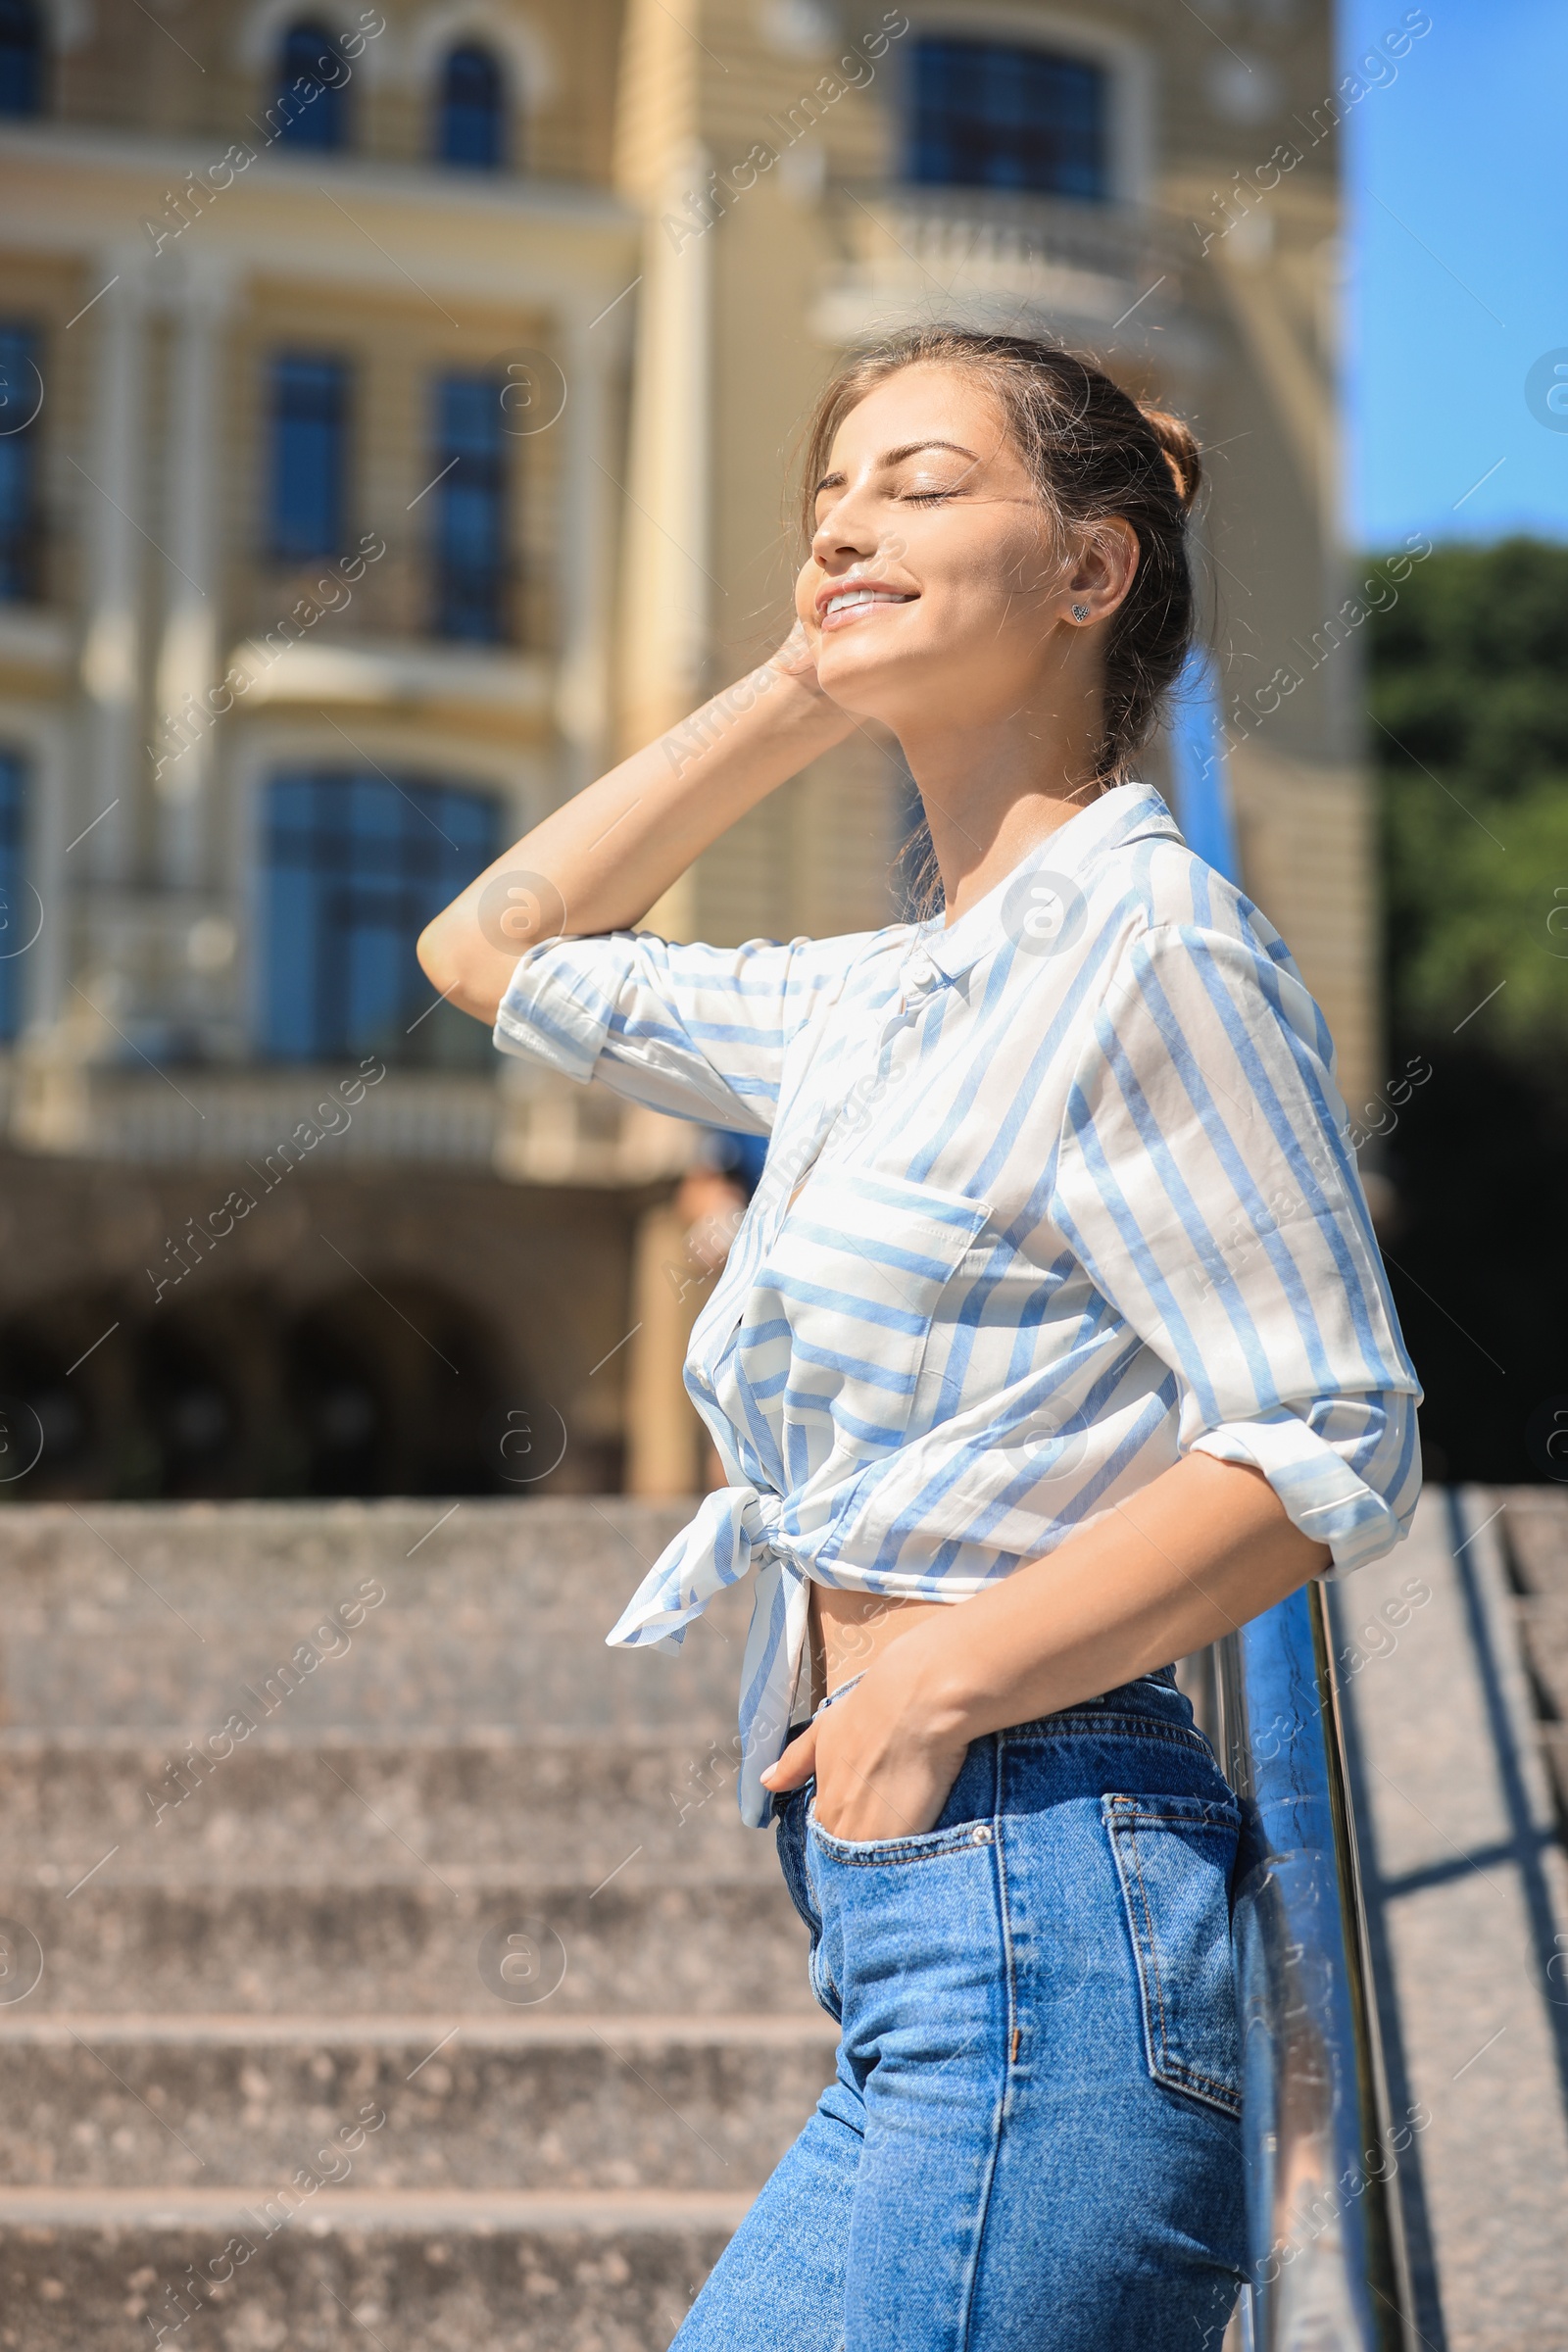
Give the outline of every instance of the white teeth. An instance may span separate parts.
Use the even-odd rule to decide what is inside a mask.
[[[901,603],[912,600],[903,593],[860,588],[854,588],[834,595],[826,605],[824,617],[860,605],[875,603]]]

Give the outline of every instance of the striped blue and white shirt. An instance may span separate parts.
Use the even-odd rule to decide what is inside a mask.
[[[756,1826],[771,1818],[760,1774],[782,1752],[807,1635],[809,1583],[956,1602],[1039,1556],[1194,1449],[1259,1468],[1295,1523],[1348,1571],[1384,1553],[1407,1529],[1420,1484],[1415,1377],[1400,1338],[1351,1150],[1327,1027],[1282,939],[1242,893],[1189,852],[1157,793],[1126,784],[1078,812],[964,915],[835,939],[714,949],[633,933],[541,944],[520,959],[496,1021],[496,1045],[664,1111],[770,1136],[765,1172],[691,1342],[685,1380],[729,1478],[653,1567],[609,1637],[612,1644],[675,1646],[715,1592],[752,1570],[758,1579],[740,1693],[740,1810]]]

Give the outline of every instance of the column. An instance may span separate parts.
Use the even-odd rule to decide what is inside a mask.
[[[107,288],[95,305],[97,325],[87,454],[81,492],[85,627],[81,668],[86,707],[84,780],[76,824],[94,826],[81,851],[89,877],[101,883],[121,883],[129,878],[142,753],[139,728],[140,579],[145,543],[139,531],[146,384],[146,257],[134,248],[119,248],[99,257],[94,270]]]
[[[566,748],[566,792],[578,790],[609,763],[610,650],[613,617],[612,606],[612,533],[620,468],[613,437],[616,381],[624,351],[625,329],[614,313],[593,325],[584,312],[569,319],[564,353],[567,398],[562,420],[565,430],[558,564],[562,587],[562,652],[557,696],[557,721]]]
[[[640,288],[624,574],[625,663],[628,730],[639,744],[664,729],[702,699],[707,684],[713,560],[711,550],[711,296],[712,233],[691,229],[689,197],[703,188],[707,154],[695,143],[676,152],[665,174],[662,200],[651,206],[645,235],[644,282]]]
[[[207,882],[215,727],[208,698],[218,675],[221,607],[218,555],[220,337],[231,289],[226,270],[195,266],[194,256],[179,284],[171,352],[162,542],[167,563],[164,611],[156,672],[154,789],[158,820],[160,880],[167,888],[192,890]]]

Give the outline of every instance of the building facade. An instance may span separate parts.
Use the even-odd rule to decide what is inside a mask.
[[[1151,0],[1055,10],[990,0],[375,0],[0,1],[0,1003],[6,1117],[0,1370],[11,1495],[687,1488],[700,1468],[674,1367],[704,1277],[685,1261],[670,1194],[695,1146],[685,1129],[507,1063],[420,980],[412,939],[460,882],[616,753],[674,720],[778,642],[800,548],[784,490],[798,426],[837,354],[871,332],[931,318],[1054,335],[1191,416],[1209,459],[1200,535],[1213,648],[1152,767],[1203,840],[1231,826],[1246,882],[1290,940],[1331,1018],[1352,1105],[1376,1076],[1372,851],[1356,749],[1354,614],[1334,534],[1335,127],[1366,85],[1334,70],[1328,11],[1315,0],[1232,0],[1207,23]],[[856,928],[890,919],[912,796],[895,746],[859,735],[738,826],[655,913],[675,934],[722,939]],[[1425,20],[1407,11],[1384,72],[1401,71]]]

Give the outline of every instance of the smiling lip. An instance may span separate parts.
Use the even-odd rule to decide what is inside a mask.
[[[906,604],[916,600],[915,593],[898,589],[887,583],[863,579],[851,579],[826,584],[818,591],[815,602],[819,627],[825,630],[841,628],[882,606]]]

